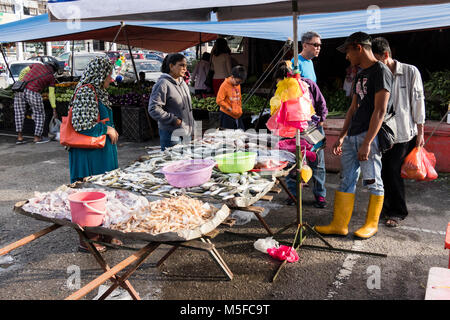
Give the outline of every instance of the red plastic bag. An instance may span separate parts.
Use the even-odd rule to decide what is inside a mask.
[[[305,130],[308,126],[307,121],[311,119],[310,115],[303,112],[299,99],[293,99],[295,100],[290,100],[282,102],[282,104],[277,114],[276,121],[280,124],[286,126],[293,127],[301,130],[301,131]]]
[[[424,156],[423,157],[423,163],[427,173],[425,180],[427,181],[431,181],[437,178],[439,176],[438,175],[434,168],[436,163],[436,159],[433,153],[427,151],[423,148],[422,147]]]
[[[277,118],[279,111],[278,109],[271,117],[270,117],[266,124],[267,128],[275,135],[277,135],[283,137],[291,138],[295,136],[297,128],[286,126],[277,122]]]
[[[267,249],[267,251],[271,257],[281,261],[287,260],[289,262],[294,262],[298,261],[299,257],[297,252],[296,251],[296,250],[291,247],[283,245],[279,246],[281,247],[275,248],[277,247]]]
[[[436,163],[436,159],[433,153],[428,152],[422,147],[415,147],[405,159],[403,164],[401,168],[401,177],[407,179],[414,179],[418,181],[430,181],[436,179],[438,175],[437,174],[434,168]]]

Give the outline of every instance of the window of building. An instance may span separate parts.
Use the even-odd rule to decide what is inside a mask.
[[[7,13],[15,14],[15,8],[13,4],[0,4],[0,12]]]

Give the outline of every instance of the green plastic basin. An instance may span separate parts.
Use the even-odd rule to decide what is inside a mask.
[[[216,156],[215,159],[218,165],[219,171],[226,173],[242,173],[253,169],[256,161],[257,153],[255,152],[237,152],[235,153],[231,153],[219,155]]]

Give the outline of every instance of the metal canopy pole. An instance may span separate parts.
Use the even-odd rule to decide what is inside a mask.
[[[71,61],[71,79],[73,82],[74,71],[73,73],[74,67],[74,53],[75,55],[74,46],[74,40],[72,40],[72,44]]]
[[[131,47],[129,43],[129,39],[127,33],[126,28],[124,25],[123,29],[125,36],[127,44],[131,59],[134,71],[136,77],[136,81],[139,81],[139,79],[135,63],[132,52]],[[124,24],[123,22],[120,23]]]
[[[297,223],[298,225],[292,245],[292,249],[296,250],[301,247],[317,250],[327,250],[337,252],[342,252],[360,254],[365,254],[382,257],[387,257],[386,254],[361,251],[357,251],[338,248],[335,248],[322,237],[322,235],[306,223],[302,223],[302,197],[301,176],[300,171],[303,160],[301,153],[300,138],[300,130],[297,128],[296,135],[296,158],[298,171],[296,184],[297,190]],[[298,69],[298,5],[296,0],[292,0],[293,22],[294,60],[294,74]],[[314,246],[308,245],[303,245],[304,238],[303,237],[303,229],[316,235],[327,247]],[[271,282],[273,282],[287,263],[287,259],[285,259],[279,266]]]

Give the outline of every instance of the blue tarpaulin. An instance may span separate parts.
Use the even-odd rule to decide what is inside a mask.
[[[345,37],[356,31],[363,31],[370,34],[376,34],[449,27],[450,23],[450,3],[443,4],[380,9],[375,6],[367,8],[367,10],[319,14],[299,15],[299,34],[311,30],[318,32],[323,39]],[[171,41],[167,38],[167,30],[180,30],[200,33],[232,35],[284,41],[292,37],[292,17],[280,17],[248,20],[228,21],[187,22],[125,22],[129,27],[157,28],[147,34],[160,42]],[[0,42],[73,40],[90,39],[112,41],[114,36],[110,28],[118,28],[120,24],[116,22],[79,22],[75,21],[67,22],[49,22],[48,14],[42,15],[6,24],[0,26]],[[139,34],[140,41],[144,44],[144,39]],[[132,46],[139,46],[139,43],[132,42]],[[191,47],[192,43],[185,43]],[[145,48],[152,49],[147,46],[141,46]],[[208,40],[203,37],[202,41]],[[197,42],[198,37],[194,37]]]

